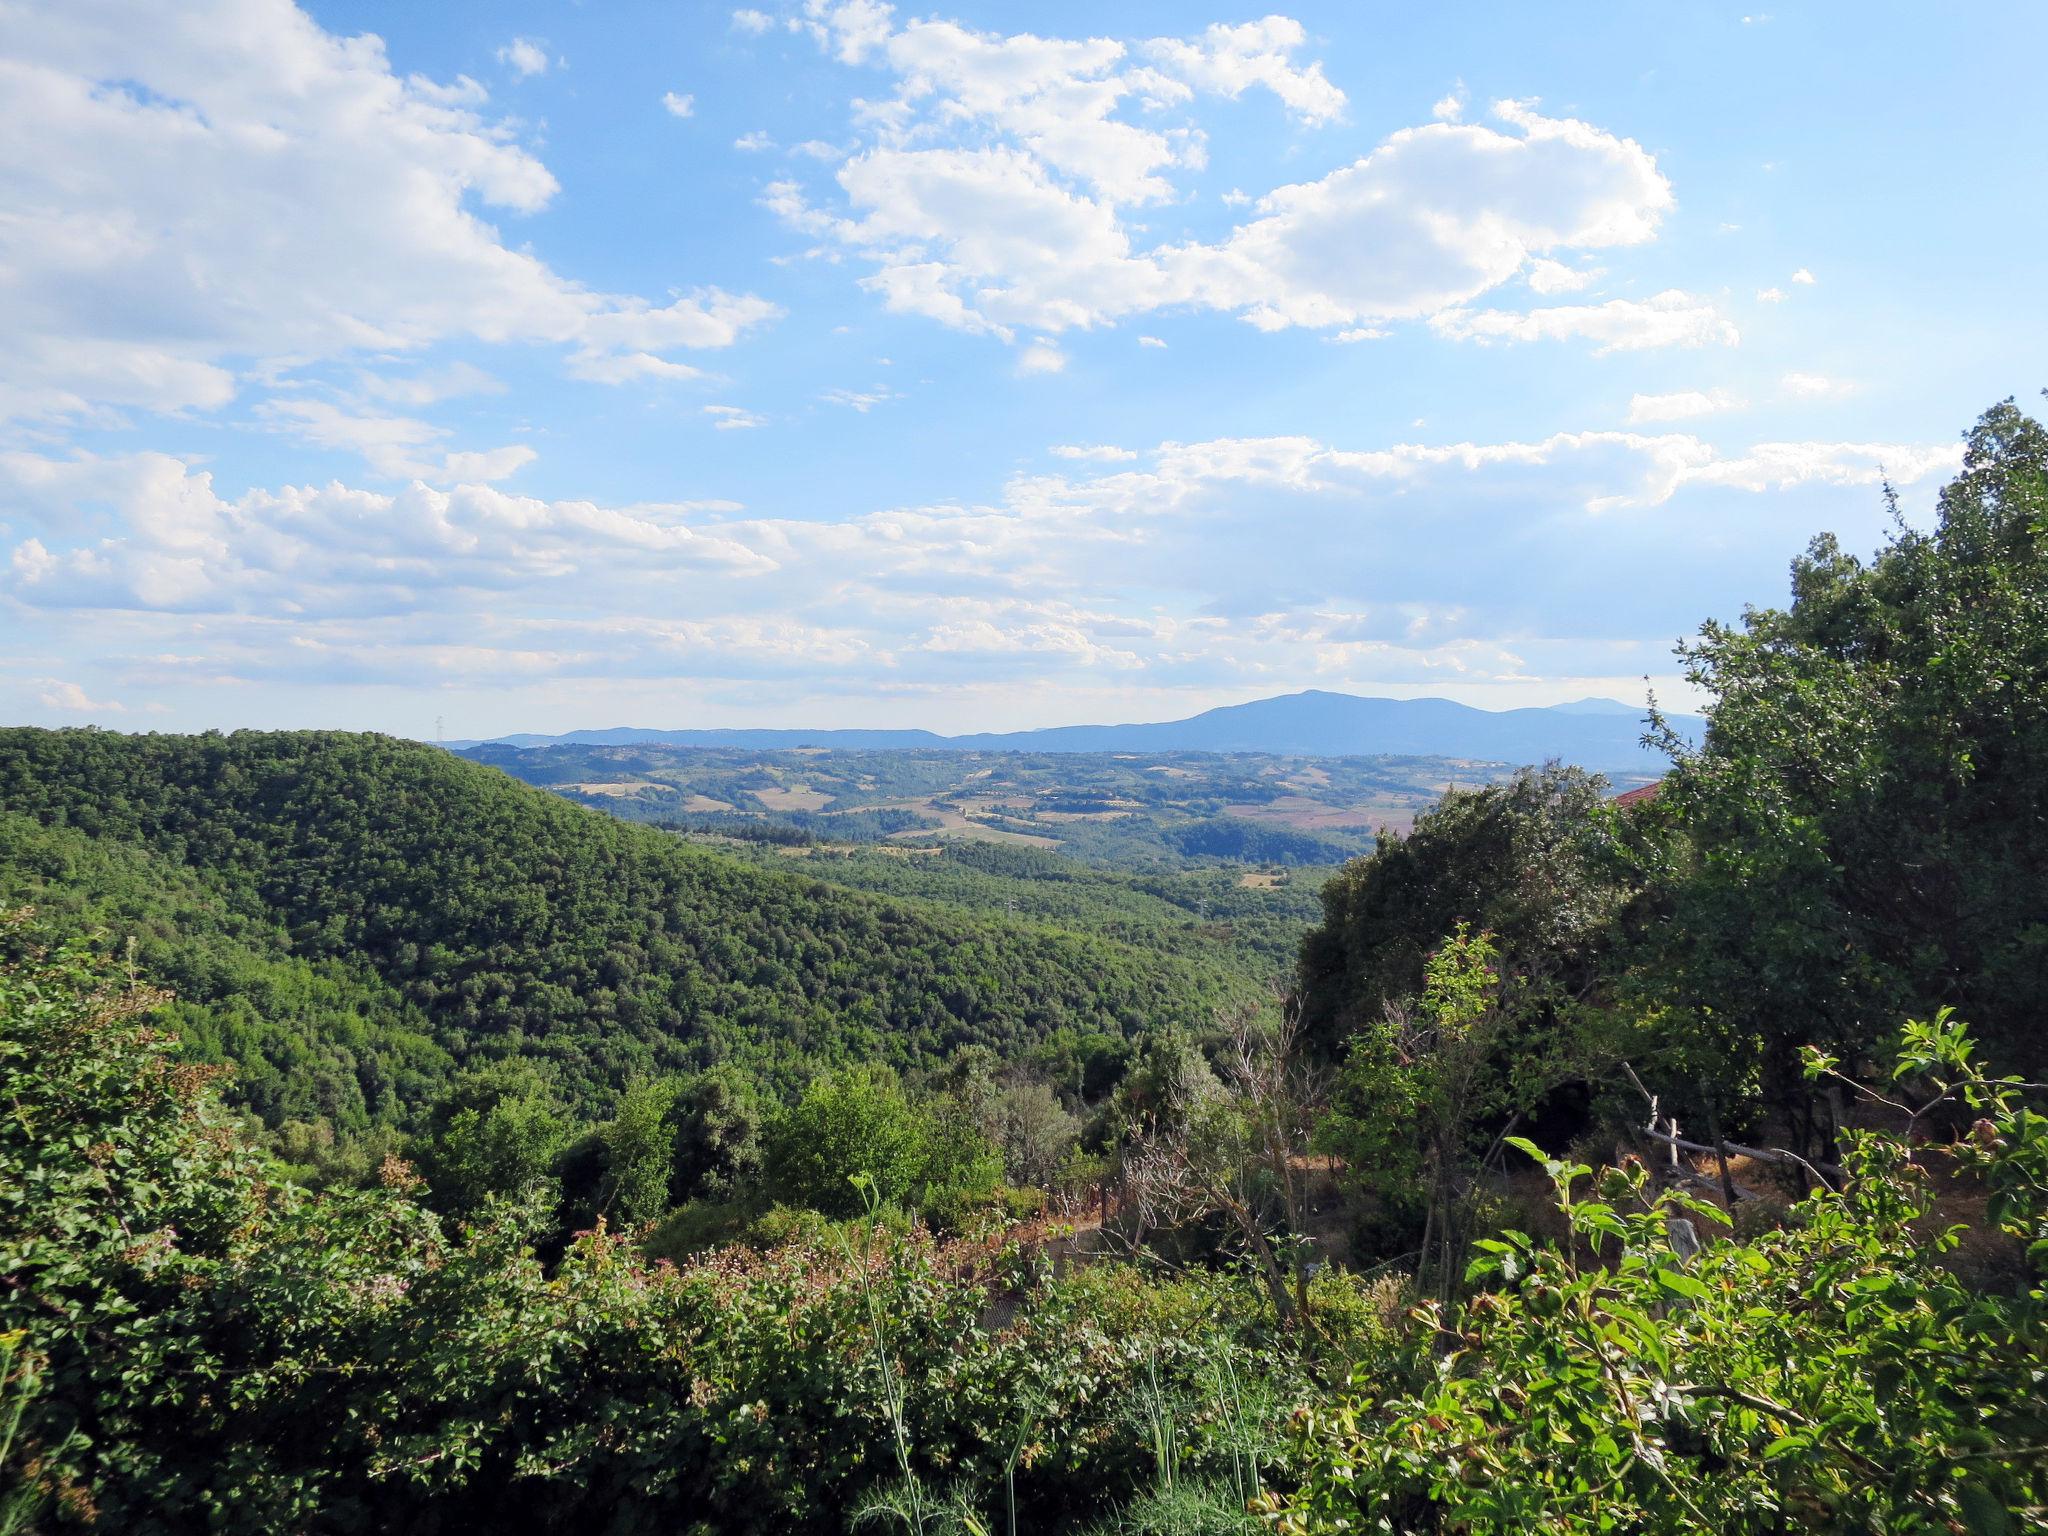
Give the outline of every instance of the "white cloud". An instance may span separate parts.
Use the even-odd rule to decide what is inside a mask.
[[[841,388],[836,388],[825,392],[818,397],[824,402],[844,406],[864,414],[874,407],[897,397],[887,388],[879,387],[873,390],[864,392]]]
[[[1431,116],[1440,121],[1455,123],[1462,119],[1468,99],[1468,94],[1462,83],[1434,103],[1431,110]]]
[[[487,484],[508,478],[538,457],[537,452],[528,446],[515,444],[482,451],[456,451],[446,454],[440,473],[433,478],[449,483]]]
[[[1539,258],[1531,263],[1526,278],[1528,285],[1534,292],[1544,295],[1580,291],[1597,281],[1605,273],[1600,268],[1576,268],[1549,258]]]
[[[1792,371],[1783,375],[1779,382],[1780,393],[1790,397],[1801,399],[1830,399],[1841,398],[1853,393],[1856,387],[1854,383],[1811,372]]]
[[[1135,460],[1138,456],[1135,451],[1111,445],[1056,445],[1049,450],[1053,455],[1064,459],[1094,462],[1121,462]]]
[[[450,434],[444,429],[414,418],[372,414],[324,400],[297,398],[267,401],[260,408],[260,414],[280,430],[320,447],[359,454],[374,471],[389,478],[416,478],[438,483],[497,481],[506,478],[538,457],[532,447],[513,445],[482,451],[436,451]]]
[[[1019,358],[1016,370],[1020,376],[1030,376],[1063,372],[1069,359],[1057,346],[1041,341],[1026,348]]]
[[[497,50],[496,58],[522,79],[546,72],[550,62],[544,45],[529,38],[518,37]]]
[[[1159,39],[1147,45],[1144,51],[1170,73],[1196,87],[1234,99],[1255,85],[1271,91],[1298,119],[1311,124],[1327,123],[1340,117],[1346,104],[1345,94],[1325,78],[1320,61],[1299,68],[1291,57],[1303,46],[1307,36],[1299,22],[1276,15],[1241,25],[1214,24],[1191,40]]]
[[[856,515],[756,518],[729,504],[612,505],[521,496],[480,484],[373,491],[334,482],[222,495],[206,471],[169,457],[0,453],[0,493],[16,529],[0,563],[0,597],[121,686],[152,690],[204,681],[479,686],[552,677],[601,680],[834,676],[871,689],[949,691],[970,679],[1051,679],[1074,669],[1136,674],[1161,687],[1234,684],[1265,692],[1302,679],[1511,681],[1535,673],[1641,672],[1697,615],[1702,584],[1736,601],[1757,596],[1755,549],[1784,543],[1788,514],[1813,527],[1812,495],[1847,491],[1882,536],[1881,477],[1909,488],[1957,464],[1960,445],[1773,441],[1727,452],[1685,433],[1583,432],[1526,441],[1340,447],[1305,436],[1167,442],[1141,457],[1076,456],[1055,473],[1019,475],[992,501],[897,507]]]
[[[711,404],[703,407],[703,412],[713,418],[714,427],[718,430],[740,430],[757,428],[767,424],[766,418],[743,408],[724,404]]]
[[[457,363],[404,376],[383,375],[365,372],[359,375],[359,386],[366,395],[395,404],[420,407],[467,395],[504,393],[506,385],[486,371],[466,362]]]
[[[669,114],[682,120],[691,117],[694,111],[694,96],[690,94],[679,94],[673,91],[666,91],[662,97],[662,105]]]
[[[734,140],[733,147],[738,150],[750,153],[763,152],[775,148],[775,140],[764,130],[753,130]]]
[[[1150,335],[1139,335],[1138,342],[1141,347],[1164,349],[1168,344],[1161,338]]]
[[[1383,327],[1352,327],[1334,333],[1329,337],[1331,341],[1342,344],[1352,344],[1385,338],[1391,333]]]
[[[1627,420],[1632,425],[1660,423],[1694,418],[1746,408],[1746,402],[1728,390],[1716,388],[1656,394],[1632,394]]]
[[[750,8],[733,10],[731,17],[732,28],[743,33],[758,36],[767,32],[773,24],[773,18],[761,10]]]
[[[1791,281],[1796,284],[1803,285],[1813,285],[1818,281],[1810,270],[1802,267],[1792,274]]]
[[[484,88],[394,75],[378,39],[333,37],[284,0],[191,0],[165,6],[83,0],[11,10],[0,59],[0,264],[9,292],[0,309],[0,412],[50,422],[103,420],[111,410],[211,411],[321,361],[416,352],[446,341],[551,344],[594,355],[610,349],[605,337],[655,307],[567,279],[485,219],[486,210],[514,216],[544,209],[557,191],[556,180],[506,125],[483,116]],[[694,332],[721,346],[732,334],[713,326]],[[776,312],[752,300],[756,324]]]
[[[1644,301],[1616,299],[1602,304],[1539,309],[1522,313],[1494,310],[1447,309],[1431,318],[1432,328],[1447,338],[1492,343],[1576,338],[1594,342],[1597,356],[1619,351],[1676,346],[1738,345],[1740,332],[1705,299],[1671,289]]]
[[[1756,291],[1756,298],[1759,302],[1775,304],[1783,302],[1787,296],[1783,289],[1773,286]]]
[[[1437,123],[1396,133],[1370,155],[1314,181],[1278,188],[1259,200],[1258,215],[1218,243],[1139,247],[1118,205],[1163,196],[1176,152],[1163,134],[1137,130],[1139,142],[1110,136],[1115,120],[1066,114],[1068,122],[1093,124],[1086,135],[1053,143],[1025,128],[1008,141],[931,144],[966,120],[1013,127],[1028,62],[1071,86],[1079,69],[1106,70],[1113,50],[1084,65],[1063,54],[1018,61],[991,86],[987,62],[963,74],[960,57],[1040,39],[979,39],[947,24],[920,23],[888,42],[894,60],[916,39],[924,71],[905,85],[904,113],[889,127],[837,171],[843,214],[818,205],[795,181],[772,184],[763,202],[794,228],[874,258],[879,269],[864,282],[892,308],[1009,339],[1021,328],[1050,333],[1186,305],[1237,312],[1260,328],[1337,327],[1424,316],[1470,301],[1542,259],[1540,282],[1572,271],[1553,255],[1649,241],[1671,200],[1670,188],[1642,148],[1584,123],[1544,117],[1523,103],[1496,103],[1497,127]],[[1089,78],[1095,101],[1106,109],[1129,81]],[[952,52],[929,46],[942,33]]]
[[[39,700],[45,707],[69,713],[94,714],[126,713],[126,706],[116,701],[100,701],[92,699],[82,686],[74,682],[51,679],[40,691]]]

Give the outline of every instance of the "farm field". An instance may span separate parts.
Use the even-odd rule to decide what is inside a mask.
[[[641,744],[516,747],[488,743],[462,752],[530,783],[629,820],[660,823],[685,832],[769,841],[881,846],[912,853],[968,841],[1039,849],[1100,866],[1127,869],[1177,868],[1222,861],[1266,868],[1331,865],[1370,850],[1381,828],[1402,832],[1449,787],[1476,787],[1506,779],[1511,765],[1460,758],[1399,756],[1320,758],[1254,753],[1026,753],[943,750],[736,749]]]

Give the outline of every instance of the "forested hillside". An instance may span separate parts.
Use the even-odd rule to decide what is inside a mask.
[[[649,828],[624,825],[429,747],[340,733],[143,736],[25,730],[0,731],[0,902],[34,902],[135,939],[142,970],[179,988],[178,1023],[203,1051],[238,1063],[248,1100],[269,1118],[327,1116],[339,1130],[410,1117],[462,1062],[518,1057],[546,1064],[573,1105],[600,1107],[632,1076],[734,1059],[776,1073],[854,1059],[913,1064],[975,1043],[1014,1053],[1062,1026],[1123,1035],[1207,1017],[1219,1002],[1257,990],[1244,973],[1195,953],[1176,958],[1033,921],[999,923],[839,890],[730,859]]]
[[[438,751],[363,736],[0,735],[4,898],[44,907],[0,919],[0,1531],[458,1531],[1063,1533],[1067,1536],[1724,1536],[2021,1536],[2048,1523],[2048,1103],[2040,1025],[2048,839],[2048,432],[2005,403],[1979,421],[1930,532],[1902,528],[1867,562],[1818,539],[1794,566],[1791,604],[1704,629],[1681,654],[1714,703],[1706,739],[1638,800],[1560,764],[1457,791],[1328,880],[1285,1007],[1240,1007],[1309,899],[1282,874],[1213,868],[1112,876],[1025,846],[976,843],[911,859],[817,844],[727,852],[595,814]],[[238,1124],[208,1057],[244,1063],[239,1093],[282,1126]],[[341,1148],[303,1122],[321,1115],[404,1121]]]

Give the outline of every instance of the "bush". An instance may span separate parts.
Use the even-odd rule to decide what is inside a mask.
[[[863,1204],[851,1181],[856,1174],[869,1179],[880,1198],[889,1203],[906,1202],[914,1192],[924,1165],[923,1128],[892,1073],[860,1067],[815,1078],[797,1102],[773,1120],[767,1139],[765,1161],[768,1190],[776,1200],[844,1218],[861,1212]]]
[[[1852,1137],[1842,1191],[1821,1189],[1795,1213],[1795,1225],[1746,1240],[1674,1243],[1676,1225],[1726,1222],[1718,1208],[1672,1190],[1653,1194],[1640,1164],[1625,1172],[1545,1160],[1572,1241],[1552,1248],[1515,1233],[1483,1241],[1467,1280],[1491,1287],[1455,1307],[1426,1304],[1392,1380],[1359,1378],[1362,1394],[1319,1407],[1299,1421],[1305,1478],[1298,1495],[1266,1501],[1281,1530],[1298,1536],[1344,1530],[1595,1533],[1968,1532],[1999,1536],[2036,1528],[2048,1491],[2048,1401],[2038,1388],[2048,1337],[2048,1118],[2024,1106],[2021,1085],[1979,1073],[1961,1031],[1945,1020],[1909,1027],[1900,1073],[1932,1078],[1940,1098],[1981,1118],[1957,1155],[1989,1191],[1989,1219],[2028,1248],[2026,1288],[1987,1294],[1948,1266],[1957,1235],[1926,1233],[1927,1181],[1901,1139],[1866,1132]]]
[[[769,1213],[789,1241],[768,1253],[733,1247],[675,1268],[648,1265],[616,1234],[586,1233],[544,1268],[519,1211],[488,1200],[456,1234],[412,1199],[413,1172],[391,1159],[377,1188],[313,1194],[275,1183],[237,1141],[205,1070],[184,1065],[146,1019],[161,999],[130,987],[80,948],[21,944],[0,983],[0,1335],[17,1354],[13,1382],[32,1381],[6,1475],[28,1465],[57,1522],[145,1536],[320,1530],[714,1532],[842,1531],[849,1511],[888,1486],[892,1421],[876,1378],[880,1360],[915,1362],[899,1379],[907,1462],[930,1488],[952,1487],[991,1524],[1010,1471],[1026,1529],[1059,1529],[1154,1485],[1151,1449],[1131,1431],[1139,1385],[1193,1417],[1218,1401],[1210,1363],[1220,1337],[1261,1381],[1295,1383],[1232,1282],[1054,1281],[1018,1256],[865,1223],[857,1260],[814,1213]],[[1229,1474],[1226,1439],[1190,1433],[1174,1472],[1192,1483]],[[1283,1413],[1267,1385],[1260,1433],[1270,1441]]]
[[[651,1260],[680,1264],[707,1250],[739,1239],[758,1218],[754,1208],[742,1203],[702,1200],[688,1202],[670,1211],[640,1241],[641,1252]]]

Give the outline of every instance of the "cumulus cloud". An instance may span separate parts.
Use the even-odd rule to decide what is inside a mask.
[[[287,0],[193,0],[175,6],[80,0],[73,4],[12,9],[0,41],[0,270],[8,274],[8,301],[0,306],[0,414],[51,422],[104,420],[113,411],[210,412],[288,372],[331,359],[414,353],[447,341],[551,344],[590,359],[618,350],[728,345],[737,304],[755,325],[777,313],[761,301],[701,294],[666,305],[595,291],[561,275],[486,219],[486,211],[515,217],[545,208],[558,190],[555,178],[508,126],[486,116],[487,92],[464,76],[449,84],[394,73],[378,38],[332,36]],[[634,329],[667,326],[662,346],[629,340]]]
[[[1180,197],[1180,177],[1206,163],[1206,137],[1188,113],[1202,97],[1264,90],[1306,127],[1335,121],[1345,101],[1317,64],[1302,63],[1303,29],[1285,17],[1141,43],[985,33],[937,18],[898,23],[889,6],[810,4],[804,25],[834,57],[890,70],[897,94],[859,105],[859,143],[825,187],[780,179],[761,198],[793,230],[874,263],[864,285],[890,309],[1011,341],[1026,330],[1052,335],[1179,307],[1233,312],[1264,330],[1300,326],[1339,329],[1431,316],[1467,304],[1526,271],[1539,292],[1570,292],[1599,276],[1568,257],[1651,241],[1674,198],[1653,157],[1633,140],[1511,100],[1494,103],[1488,124],[1443,120],[1395,132],[1364,157],[1258,197],[1249,217],[1215,242],[1148,243],[1130,211]]]
[[[663,94],[662,103],[666,111],[671,115],[680,119],[692,117],[694,110],[694,96],[690,94],[680,94],[673,91],[668,91]]]
[[[759,9],[743,8],[732,12],[731,25],[734,30],[756,36],[766,33],[773,26],[773,18]]]
[[[1135,460],[1138,456],[1135,451],[1112,445],[1078,445],[1064,444],[1054,446],[1049,450],[1053,455],[1064,459],[1097,462],[1123,462]]]
[[[94,700],[81,685],[75,682],[51,679],[40,688],[38,699],[44,707],[69,713],[92,714],[125,713],[127,707],[119,702]]]
[[[533,497],[478,483],[379,490],[336,482],[225,494],[204,468],[167,456],[0,453],[0,496],[10,508],[12,546],[0,551],[0,596],[45,633],[68,633],[123,690],[213,681],[478,686],[553,678],[680,680],[843,677],[863,687],[945,690],[978,680],[1129,674],[1155,686],[1290,685],[1307,676],[1373,682],[1591,674],[1623,647],[1638,674],[1707,602],[1763,597],[1781,572],[1788,525],[1818,527],[1820,506],[1864,508],[1872,538],[1883,533],[1882,477],[1910,489],[1958,463],[1959,445],[1774,440],[1727,451],[1690,434],[1598,431],[1512,441],[1339,445],[1300,435],[1164,443],[1147,452],[1073,444],[1054,473],[1018,475],[995,498],[796,518],[756,517],[729,503],[626,505]],[[1691,578],[1681,593],[1665,577],[1681,563]]]
[[[1526,279],[1531,290],[1544,295],[1580,291],[1596,282],[1604,273],[1600,268],[1576,268],[1549,258],[1539,258],[1530,264]]]
[[[1067,364],[1067,356],[1056,346],[1043,341],[1027,347],[1019,357],[1016,371],[1021,376],[1043,375],[1062,372]]]
[[[1159,39],[1147,44],[1144,52],[1169,73],[1195,87],[1235,99],[1254,85],[1271,91],[1295,117],[1314,125],[1339,118],[1346,104],[1345,94],[1326,79],[1319,61],[1301,67],[1293,59],[1307,39],[1300,22],[1274,14],[1259,21],[1237,25],[1213,24],[1193,40]]]
[[[522,79],[546,72],[550,62],[545,46],[529,38],[517,37],[497,50],[496,58]]]

